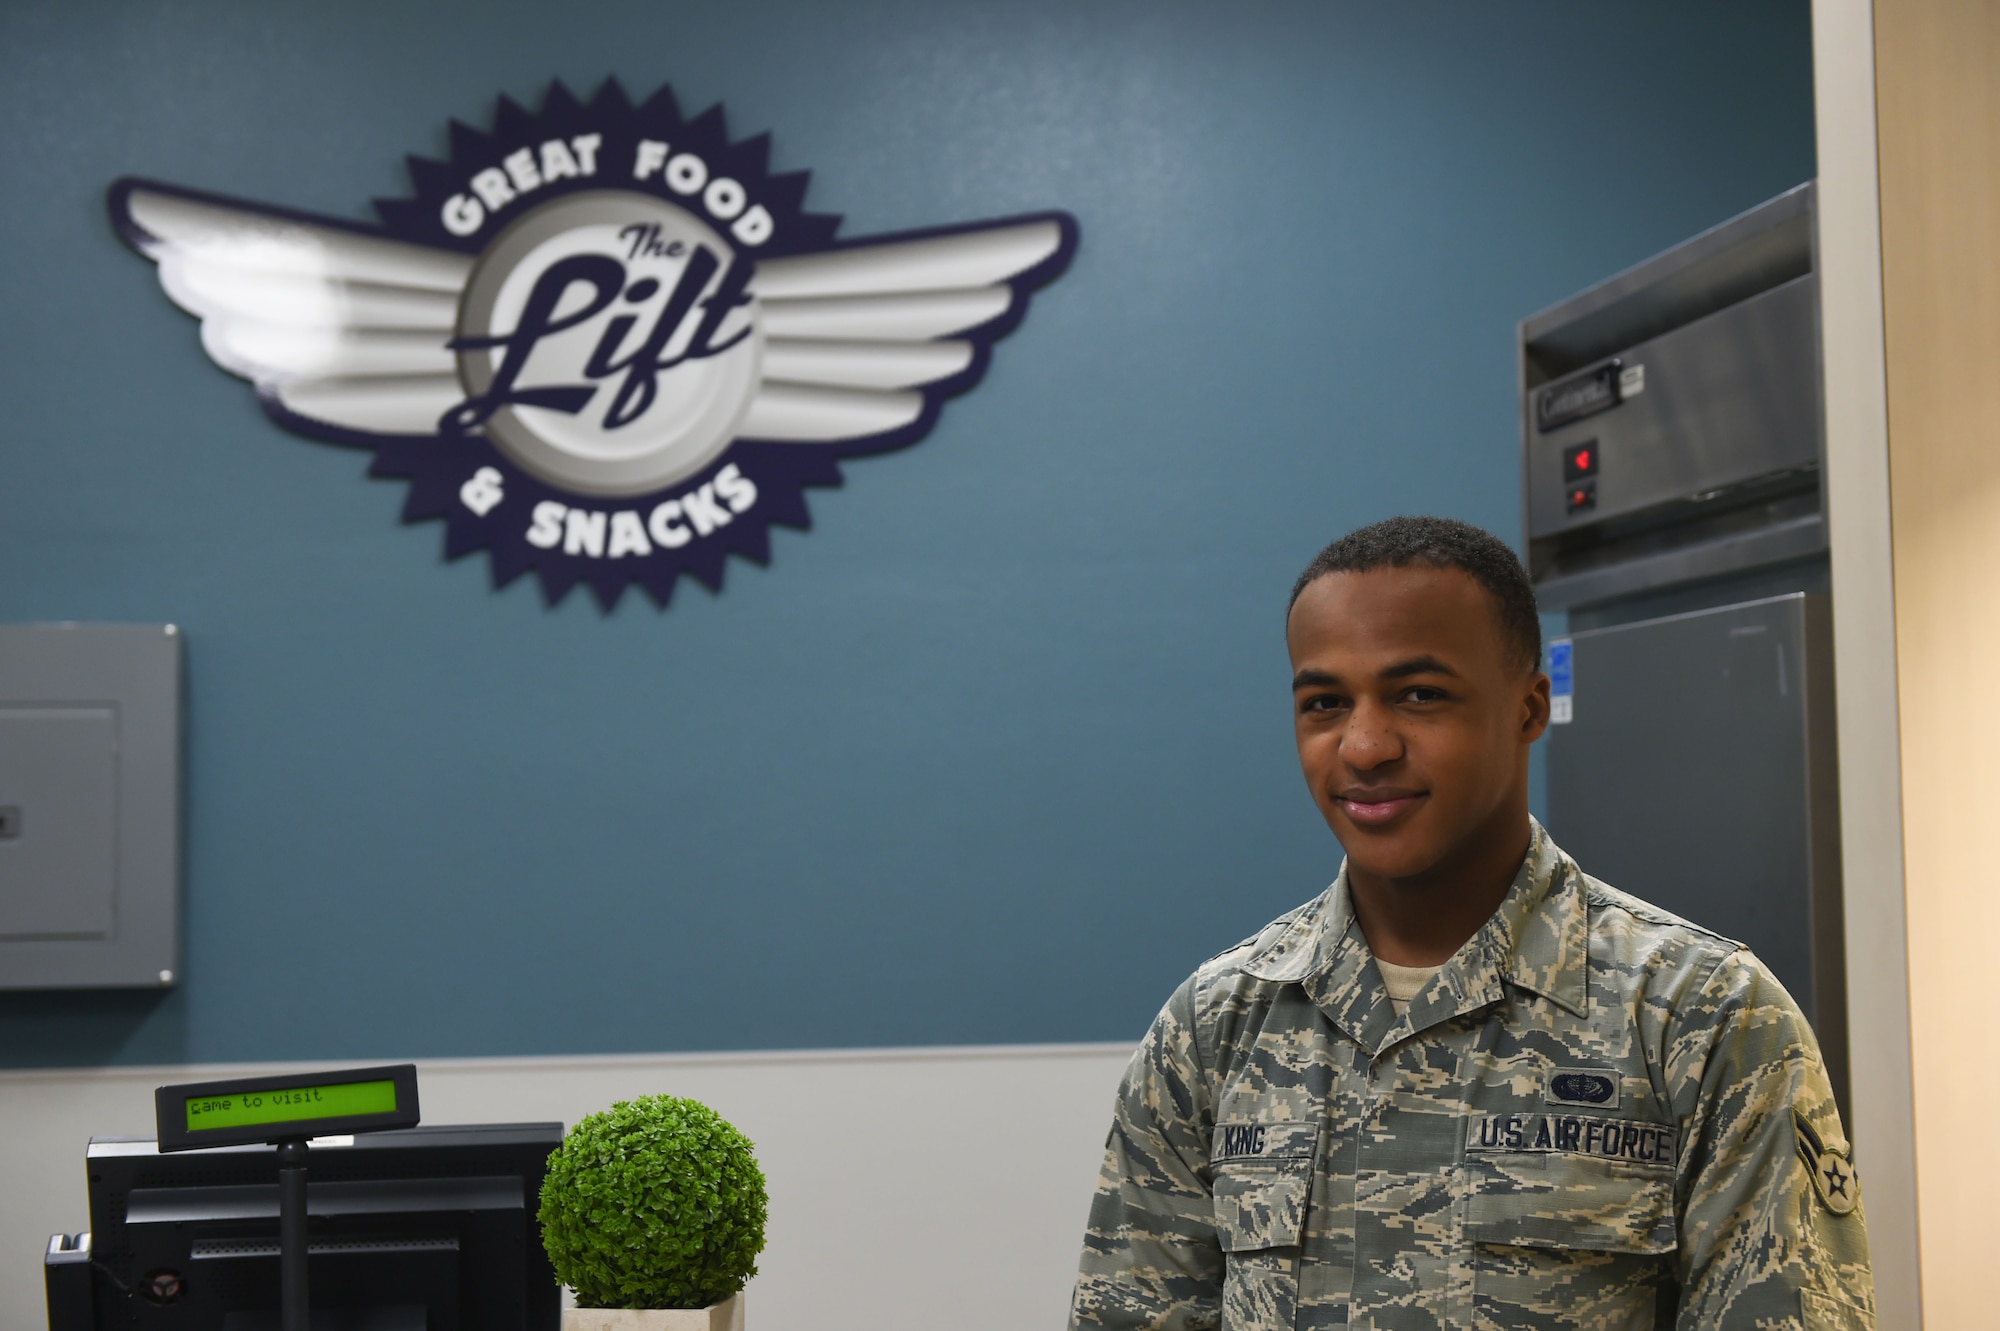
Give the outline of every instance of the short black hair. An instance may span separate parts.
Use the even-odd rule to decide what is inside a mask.
[[[1485,530],[1457,520],[1427,516],[1400,516],[1357,529],[1329,544],[1308,564],[1293,586],[1288,611],[1309,584],[1328,574],[1417,566],[1463,571],[1494,598],[1502,632],[1517,658],[1531,671],[1539,665],[1542,645],[1537,601],[1527,573],[1511,547]]]

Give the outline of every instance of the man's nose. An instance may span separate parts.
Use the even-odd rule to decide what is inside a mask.
[[[1339,749],[1340,757],[1349,767],[1359,771],[1368,771],[1403,757],[1403,746],[1391,713],[1380,705],[1367,702],[1358,702],[1355,706],[1343,731]]]

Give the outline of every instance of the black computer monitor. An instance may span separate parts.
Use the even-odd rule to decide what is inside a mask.
[[[548,1155],[562,1140],[561,1123],[421,1127],[314,1141],[308,1163],[309,1273],[313,1331],[554,1331],[560,1324],[560,1292],[541,1242],[537,1211]],[[99,1331],[277,1331],[279,1324],[277,1149],[266,1144],[160,1154],[153,1139],[96,1139],[88,1149],[92,1327]]]

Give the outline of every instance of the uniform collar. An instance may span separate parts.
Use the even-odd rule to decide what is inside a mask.
[[[1340,1029],[1374,1056],[1399,1040],[1464,1013],[1501,1001],[1507,985],[1536,993],[1580,1016],[1585,1014],[1588,935],[1587,903],[1583,875],[1532,818],[1530,847],[1506,897],[1486,924],[1442,967],[1436,980],[1397,1018],[1381,985],[1380,974],[1352,911],[1345,863],[1333,885],[1245,964],[1246,974],[1269,981],[1297,983]]]

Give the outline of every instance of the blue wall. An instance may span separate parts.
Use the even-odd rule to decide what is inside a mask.
[[[1352,525],[1405,510],[1445,512],[1518,535],[1513,327],[1519,317],[1813,174],[1807,4],[1413,4],[738,0],[734,3],[67,3],[0,9],[0,619],[173,620],[185,627],[191,674],[185,985],[169,994],[0,994],[0,1059],[15,1065],[1131,1038],[1192,964],[1323,886],[1339,857],[1299,783],[1290,746],[1280,613],[1291,576],[1321,543]],[[527,579],[495,592],[482,557],[445,564],[438,526],[398,524],[403,485],[365,478],[366,455],[301,441],[271,425],[103,221],[103,188],[127,171],[346,217],[406,188],[402,153],[443,154],[449,116],[484,123],[500,91],[533,102],[552,76],[584,91],[611,73],[637,93],[670,81],[689,110],[725,100],[734,132],[773,131],[777,167],[815,172],[809,204],[846,215],[848,236],[1060,206],[1081,219],[1081,251],[927,442],[850,468],[845,488],[814,492],[815,531],[777,531],[769,568],[735,564],[720,596],[687,584],[665,612],[632,595],[607,617],[581,591],[551,610]]]

